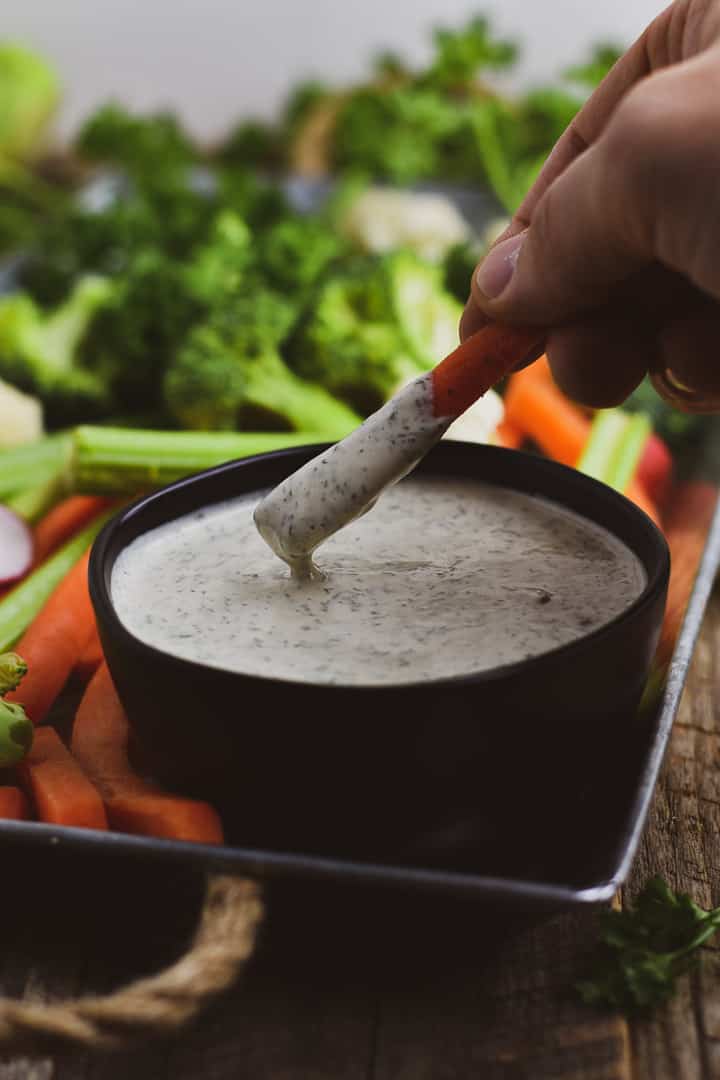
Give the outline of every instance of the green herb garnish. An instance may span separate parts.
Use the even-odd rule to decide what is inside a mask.
[[[687,894],[674,892],[661,877],[654,877],[645,885],[632,909],[605,912],[601,917],[602,940],[585,976],[575,986],[586,1004],[615,1009],[629,1015],[645,1014],[668,1000],[675,992],[677,979],[695,966],[699,959],[699,949],[720,927],[720,907],[707,911],[698,906]]]

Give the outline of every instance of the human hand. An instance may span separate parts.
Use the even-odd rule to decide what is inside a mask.
[[[656,19],[609,73],[556,145],[514,219],[476,271],[460,328],[462,341],[490,319],[548,327],[546,350],[557,383],[572,397],[595,408],[618,405],[650,371],[663,396],[692,411],[720,411],[720,0],[677,0]],[[681,390],[693,388],[695,400]]]

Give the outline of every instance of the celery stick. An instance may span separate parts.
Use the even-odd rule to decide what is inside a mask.
[[[628,419],[620,444],[617,449],[611,472],[606,479],[606,483],[621,492],[625,492],[635,473],[645,445],[652,430],[650,420],[644,413],[632,414]]]
[[[593,421],[589,438],[577,466],[579,470],[594,478],[606,483],[613,471],[616,454],[623,438],[629,417],[619,409],[609,409],[597,412]]]
[[[32,525],[57,503],[62,497],[68,493],[68,482],[69,478],[64,472],[60,472],[44,483],[39,485],[7,496],[4,501],[7,506]]]
[[[649,418],[643,413],[629,414],[618,409],[608,409],[597,413],[593,422],[589,439],[577,467],[581,471],[603,482],[621,492],[625,491],[633,478],[645,444],[651,430]]]
[[[54,478],[59,478],[68,472],[71,462],[73,439],[69,432],[46,437],[31,443],[0,451],[0,499],[5,499],[8,495],[45,484]]]
[[[96,519],[88,526],[70,540],[9,592],[0,602],[0,652],[9,651],[41,609],[50,595],[62,579],[82,556],[113,511],[109,511]]]
[[[231,460],[292,446],[335,441],[322,433],[272,432],[186,432],[117,428],[98,426],[80,426],[74,432],[73,489],[79,492],[98,494],[132,494],[164,485],[190,474]]]

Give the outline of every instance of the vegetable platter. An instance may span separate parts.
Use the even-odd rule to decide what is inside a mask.
[[[485,19],[455,31],[439,30],[428,68],[412,72],[398,57],[380,57],[366,85],[336,91],[314,84],[298,88],[274,127],[244,120],[219,146],[199,148],[170,113],[139,117],[113,102],[92,115],[69,147],[52,148],[46,133],[59,95],[55,77],[40,58],[0,45],[0,99],[14,102],[0,128],[0,248],[4,256],[0,318],[0,831],[2,842],[63,845],[119,855],[130,851],[263,875],[317,877],[451,891],[529,906],[569,906],[607,900],[626,876],[639,839],[720,555],[717,435],[707,419],[673,413],[644,382],[621,408],[588,412],[561,394],[543,357],[490,392],[451,427],[445,438],[490,442],[524,453],[542,454],[601,480],[637,503],[664,531],[673,561],[666,619],[641,713],[603,780],[572,776],[555,820],[575,821],[574,833],[548,832],[541,844],[522,844],[522,790],[512,790],[492,821],[469,815],[408,847],[361,860],[344,851],[284,851],[237,845],[212,806],[161,788],[133,757],[128,726],[103,662],[87,590],[87,551],[106,519],[130,499],[211,465],[277,448],[340,439],[409,380],[452,350],[472,268],[527,187],[558,134],[617,55],[605,46],[558,84],[513,100],[493,91],[485,73],[514,61],[514,46],[493,39]]]

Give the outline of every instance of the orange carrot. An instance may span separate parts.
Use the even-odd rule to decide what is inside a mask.
[[[669,663],[685,613],[717,504],[718,488],[714,485],[702,482],[687,482],[676,487],[668,501],[668,511],[664,529],[671,556],[671,569],[666,608],[657,654],[658,661],[662,665]]]
[[[206,843],[223,843],[222,827],[217,813],[208,803],[174,795],[140,776],[133,770],[128,757],[129,729],[128,720],[118,697],[107,666],[103,663],[90,681],[76,714],[71,744],[73,754],[90,777],[102,796],[110,826],[131,833]]]
[[[88,551],[59,584],[15,647],[29,667],[20,689],[7,694],[7,700],[22,702],[29,717],[36,725],[42,723],[84,650],[94,627],[94,615],[90,600],[87,581],[89,553]]]
[[[637,480],[632,480],[625,491],[624,494],[650,517],[657,526],[661,528],[661,520],[658,508],[645,489]]]
[[[494,440],[497,445],[507,448],[516,449],[521,446],[525,439],[523,432],[514,425],[503,419],[494,432]]]
[[[490,323],[468,338],[432,370],[433,398],[434,415],[440,417],[458,416],[509,372],[517,363],[522,362],[542,338],[537,329],[522,327],[511,327],[494,323]]]
[[[39,521],[34,530],[34,560],[37,565],[63,543],[87,524],[111,503],[109,499],[98,496],[75,495],[67,498],[56,505]]]
[[[74,673],[82,683],[88,683],[97,669],[103,661],[104,655],[96,624],[94,622],[92,631],[83,651],[75,666]]]
[[[78,764],[53,728],[43,727],[36,731],[32,748],[17,770],[21,780],[30,793],[35,806],[38,821],[60,825],[100,829],[107,829],[107,819],[100,795]]]
[[[570,401],[554,383],[543,380],[531,374],[532,366],[511,376],[504,398],[506,421],[519,429],[530,438],[550,457],[566,465],[576,466],[590,434],[590,422],[583,414],[580,408]]]
[[[27,820],[30,816],[30,810],[27,798],[20,788],[8,785],[6,786],[0,786],[0,819]]]

